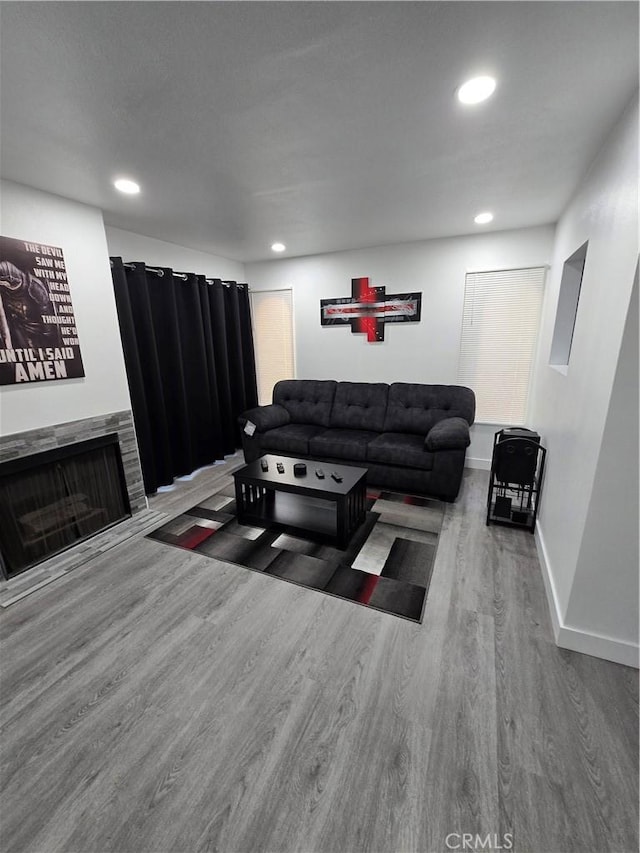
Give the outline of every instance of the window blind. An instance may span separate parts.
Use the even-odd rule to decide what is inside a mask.
[[[293,313],[292,290],[251,291],[252,313],[259,405],[271,404],[273,386],[278,380],[294,378]]]
[[[523,425],[526,419],[529,390],[540,320],[545,278],[545,267],[471,273],[466,276],[464,305],[458,375],[459,382],[472,388],[476,395],[476,421],[498,424]]]

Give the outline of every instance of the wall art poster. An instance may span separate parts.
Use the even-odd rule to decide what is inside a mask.
[[[24,384],[81,377],[85,375],[80,350],[74,313],[62,249],[52,246],[0,236],[0,385]]]
[[[366,333],[368,342],[380,342],[384,340],[384,330],[387,323],[419,322],[421,318],[421,293],[416,292],[397,294],[387,294],[384,286],[370,286],[368,277],[352,278],[352,292],[350,297],[340,297],[320,300],[322,326],[340,325],[350,325],[352,333]]]

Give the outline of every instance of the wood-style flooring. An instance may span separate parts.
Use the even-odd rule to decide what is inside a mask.
[[[631,853],[638,849],[638,676],[634,670],[555,647],[533,537],[527,532],[485,525],[486,472],[467,471],[459,501],[447,507],[423,623],[419,625],[275,579],[135,536],[1,612],[1,733],[0,851],[155,853],[213,851],[224,853],[350,853],[441,853],[462,847],[462,833],[474,835],[473,850],[511,849],[539,853]],[[207,496],[228,476],[228,466],[217,466],[151,501],[152,509],[176,514]]]

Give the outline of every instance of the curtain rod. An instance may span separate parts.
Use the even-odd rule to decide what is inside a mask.
[[[150,272],[159,276],[159,277],[163,277],[165,273],[162,268],[158,268],[152,267],[145,265],[145,271]],[[177,272],[173,272],[173,277],[179,278],[186,281],[188,278],[188,274],[184,273]],[[135,269],[135,264],[124,264],[124,266],[130,269]]]
[[[205,278],[206,283],[213,283],[216,281],[220,281],[223,286],[228,288],[233,284],[240,288],[243,287],[248,287],[248,285],[244,283],[238,283],[230,281],[223,281],[219,279],[209,278]],[[158,268],[145,265],[145,271],[156,274],[160,277],[164,277],[164,271],[162,268]],[[178,272],[173,271],[173,276],[186,281],[190,275],[196,275],[198,274]],[[135,263],[131,262],[123,262],[123,267],[134,270],[137,268]],[[113,261],[110,257],[110,265],[113,266]]]

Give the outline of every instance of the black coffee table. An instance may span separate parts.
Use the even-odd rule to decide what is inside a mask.
[[[296,532],[327,541],[344,549],[355,531],[364,520],[366,509],[366,469],[306,459],[302,460],[268,454],[234,473],[237,515],[237,520],[241,524],[280,528],[295,535]],[[298,461],[307,465],[307,474],[302,476],[294,476],[293,467]],[[262,471],[260,459],[267,459],[268,471]],[[320,480],[314,472],[318,469],[324,470],[325,478]],[[337,483],[330,475],[334,472],[343,478]],[[277,462],[284,464],[284,473],[278,473]]]

